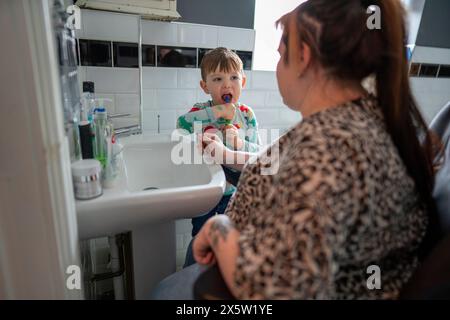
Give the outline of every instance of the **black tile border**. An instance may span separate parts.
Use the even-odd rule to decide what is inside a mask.
[[[139,66],[135,67],[123,67],[115,65],[116,55],[115,48],[115,44],[129,44],[138,45],[138,51],[139,49],[139,44],[134,42],[119,41],[105,40],[94,39],[76,38],[76,49],[78,58],[77,61],[77,66],[84,67],[100,67],[123,68],[139,68]],[[109,43],[110,51],[110,58],[111,62],[110,65],[101,65],[103,66],[88,64],[82,64],[82,59],[81,55],[80,42],[87,42],[85,41],[102,42]],[[162,45],[150,44],[142,43],[141,47],[141,51],[144,50],[144,47],[153,47],[154,53],[154,63],[148,63],[143,60],[145,55],[141,52],[142,67],[148,67],[171,68],[166,66],[158,66],[158,47],[169,47],[175,49],[194,49],[196,53],[196,60],[195,67],[189,66],[176,68],[200,68],[200,51],[203,50],[206,52],[215,48],[191,47],[176,46],[166,45]],[[253,67],[253,63],[254,51],[246,51],[231,49],[239,55],[250,55],[251,62],[250,65],[250,70],[247,66],[243,69],[251,72]],[[139,51],[138,53],[138,60],[139,58]],[[245,61],[243,61],[244,65],[245,67]]]
[[[450,78],[450,65],[442,64],[422,63],[418,62],[414,62],[410,64],[409,72],[409,76],[416,78]]]
[[[127,68],[139,68],[139,44],[137,43],[129,42],[125,42],[113,41],[112,43],[113,59],[114,67]],[[120,46],[127,46],[134,47],[136,50],[136,56],[132,58],[135,58],[135,63],[128,65],[122,64],[123,62],[118,61],[118,53],[116,49],[116,48]]]

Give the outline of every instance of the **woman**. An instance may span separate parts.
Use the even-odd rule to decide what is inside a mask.
[[[280,59],[277,68],[278,85],[285,104],[303,115],[303,120],[279,139],[278,172],[272,175],[262,175],[265,164],[259,159],[245,166],[235,195],[228,206],[226,214],[209,219],[194,241],[193,250],[196,261],[203,266],[217,263],[228,287],[235,297],[247,299],[327,299],[384,298],[395,299],[418,265],[421,256],[432,242],[435,211],[431,193],[433,182],[431,147],[428,131],[411,94],[404,44],[404,12],[399,0],[344,1],[308,0],[279,20],[284,32],[279,46]],[[366,25],[368,5],[378,5],[381,10],[381,30],[369,30]],[[373,290],[368,287],[368,266],[377,265],[381,272],[381,288]],[[376,97],[366,92],[360,83],[370,75],[375,75],[377,92]],[[205,142],[215,146],[215,157],[228,153],[213,136],[205,136]],[[417,135],[424,138],[426,148],[421,147]]]

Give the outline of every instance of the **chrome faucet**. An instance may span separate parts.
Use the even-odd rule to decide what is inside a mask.
[[[117,129],[114,130],[116,137],[122,136],[126,136],[134,134],[140,134],[141,130],[140,125],[131,125],[129,126],[121,127]],[[111,119],[126,117],[132,115],[128,113],[119,113],[121,114],[116,114],[108,115],[108,118]]]

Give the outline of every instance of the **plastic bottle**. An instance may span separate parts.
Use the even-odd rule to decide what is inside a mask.
[[[83,101],[84,105],[83,108],[84,108],[87,115],[87,120],[92,123],[94,111],[96,107],[95,91],[95,87],[94,82],[90,81],[84,81],[83,84]]]
[[[117,183],[120,170],[122,162],[122,155],[123,145],[116,141],[113,135],[113,137],[111,140],[112,143],[110,160],[107,166],[105,171],[104,182],[104,187],[109,188],[114,187]]]
[[[94,109],[93,124],[93,129],[95,137],[94,138],[94,156],[102,165],[103,169],[105,169],[107,164],[108,149],[107,134],[108,136],[107,127],[108,122],[107,117],[107,110],[103,107],[99,107]]]
[[[90,106],[85,96],[83,96],[82,99],[81,104],[80,121],[78,125],[79,132],[80,136],[81,151],[83,159],[94,159],[93,144],[93,136],[90,122],[88,119],[88,114]]]

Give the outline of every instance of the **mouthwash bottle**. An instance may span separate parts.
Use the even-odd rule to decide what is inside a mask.
[[[95,108],[93,118],[93,131],[95,136],[94,139],[94,158],[98,160],[102,165],[103,169],[105,169],[107,164],[108,148],[108,125],[107,112],[104,107]]]

